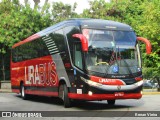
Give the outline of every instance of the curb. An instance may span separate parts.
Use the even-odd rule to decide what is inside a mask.
[[[10,89],[0,89],[0,93],[12,93],[12,90]]]
[[[141,94],[146,95],[156,95],[160,94],[160,92],[144,92]]]

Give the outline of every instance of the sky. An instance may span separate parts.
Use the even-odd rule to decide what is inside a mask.
[[[82,13],[84,9],[89,8],[89,4],[88,1],[93,1],[91,0],[49,0],[50,3],[55,2],[60,2],[60,1],[64,3],[65,4],[69,4],[73,6],[74,3],[76,2],[78,4],[76,10],[74,10],[78,13]],[[34,6],[34,4],[33,0],[29,0],[29,3],[32,5],[30,6]],[[39,0],[41,1],[40,4],[41,5],[43,5],[45,1],[46,0]],[[21,4],[24,4],[24,0],[20,0]],[[105,0],[107,2],[111,0]]]

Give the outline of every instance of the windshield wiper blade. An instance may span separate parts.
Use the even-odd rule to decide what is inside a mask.
[[[91,70],[89,70],[87,71],[93,72],[101,76],[101,77],[105,77],[107,75],[104,73]]]
[[[121,60],[123,60],[126,65],[129,72],[133,77],[135,77],[130,68],[128,64],[125,59],[121,56]]]

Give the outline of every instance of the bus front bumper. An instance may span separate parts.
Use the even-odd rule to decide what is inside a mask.
[[[120,92],[116,92],[113,94],[91,94],[93,93],[83,94],[69,93],[68,92],[68,97],[72,99],[86,100],[90,101],[99,100],[108,100],[123,99],[140,99],[142,97],[142,93],[141,92],[139,93],[128,93]]]

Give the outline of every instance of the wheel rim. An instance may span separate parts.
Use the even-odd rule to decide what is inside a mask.
[[[64,102],[64,90],[63,88],[62,95],[62,99]]]
[[[22,84],[22,87],[21,94],[23,98],[25,94],[24,91],[24,86]]]

